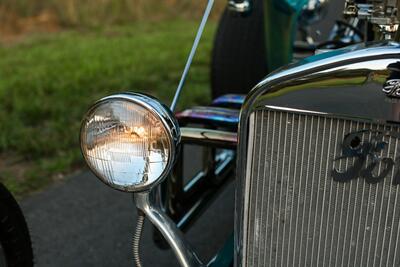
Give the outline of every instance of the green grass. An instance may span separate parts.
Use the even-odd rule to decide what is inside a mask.
[[[184,21],[163,22],[159,23],[145,23],[96,29],[88,31],[72,31],[49,35],[34,36],[17,45],[9,47],[0,47],[0,156],[2,160],[0,174],[0,181],[4,182],[15,194],[22,195],[41,188],[57,178],[82,165],[82,159],[79,151],[78,138],[80,122],[86,110],[95,100],[115,92],[128,91],[144,92],[157,97],[163,102],[169,105],[178,82],[197,27],[198,22]],[[209,100],[209,63],[215,24],[211,22],[206,30],[180,102],[179,108],[197,104],[206,104]]]

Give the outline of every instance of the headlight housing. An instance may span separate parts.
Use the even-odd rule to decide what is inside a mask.
[[[161,182],[169,173],[174,162],[180,140],[180,133],[178,124],[175,118],[168,108],[160,103],[154,98],[146,95],[130,93],[123,93],[114,95],[101,99],[90,108],[83,120],[80,135],[80,144],[82,153],[89,167],[99,179],[115,189],[127,192],[135,192],[148,190],[155,185]]]

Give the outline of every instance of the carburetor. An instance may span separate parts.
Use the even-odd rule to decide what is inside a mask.
[[[382,39],[395,39],[399,24],[398,10],[399,8],[400,0],[346,0],[344,11],[345,18],[350,18],[363,21],[362,20],[366,21],[371,24],[376,35],[373,39],[377,40]]]

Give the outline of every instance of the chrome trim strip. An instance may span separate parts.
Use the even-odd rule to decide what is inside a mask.
[[[325,115],[328,115],[328,113],[324,112],[318,112],[307,110],[298,109],[285,107],[282,107],[270,105],[265,105],[265,108],[281,111],[293,112],[305,114]]]
[[[204,129],[200,128],[182,127],[181,130],[181,134],[182,142],[200,144],[207,146],[228,147],[236,148],[237,144],[237,133],[230,132],[218,130]]]
[[[297,110],[308,113],[309,109],[313,113],[335,116],[351,117],[368,121],[378,121],[400,123],[400,100],[388,98],[382,91],[383,85],[393,72],[393,66],[400,66],[400,44],[386,41],[367,45],[357,45],[310,57],[282,69],[269,75],[251,90],[241,110],[239,128],[238,159],[236,189],[235,227],[235,266],[245,266],[246,261],[245,257],[246,249],[243,243],[246,237],[247,225],[247,212],[249,191],[250,159],[251,140],[252,134],[248,132],[254,130],[250,127],[251,115],[255,110],[267,107],[278,107],[282,109]],[[337,104],[331,106],[323,104],[330,101]]]

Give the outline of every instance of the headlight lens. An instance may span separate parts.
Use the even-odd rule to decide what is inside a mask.
[[[179,137],[179,132],[176,122],[168,110],[154,99],[147,96],[136,94],[120,94],[102,99],[90,109],[83,122],[81,130],[81,150],[91,170],[105,183],[117,189],[130,192],[146,190],[157,183],[167,175],[171,166]]]

